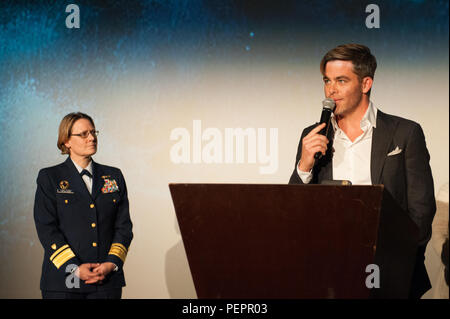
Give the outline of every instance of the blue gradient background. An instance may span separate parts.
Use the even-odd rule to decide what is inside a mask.
[[[394,85],[400,84],[398,91],[410,89],[407,83],[401,83],[398,74],[407,70],[419,75],[411,81],[442,103],[429,105],[413,114],[413,119],[419,122],[426,112],[430,122],[445,115],[445,126],[438,140],[448,143],[448,79],[439,87],[429,81],[435,77],[448,78],[448,1],[405,0],[371,1],[235,1],[174,1],[1,1],[0,6],[0,256],[2,262],[0,273],[0,297],[39,297],[38,285],[42,253],[34,228],[32,213],[36,177],[39,169],[63,161],[56,151],[57,128],[62,117],[71,111],[80,110],[92,114],[98,127],[106,126],[113,121],[103,114],[121,115],[129,111],[141,115],[148,125],[157,125],[161,117],[168,122],[171,114],[183,117],[183,108],[149,102],[145,109],[133,107],[132,99],[143,88],[156,96],[169,93],[181,94],[212,68],[239,69],[257,74],[258,69],[271,66],[286,70],[287,79],[307,81],[318,76],[318,62],[325,52],[340,43],[359,42],[369,46],[376,55],[380,69],[389,70]],[[248,181],[287,183],[297,145],[298,129],[291,135],[290,153],[281,152],[280,167],[288,165],[279,176],[267,180],[249,177]],[[117,158],[122,145],[106,138],[102,163],[128,167],[131,162]],[[113,133],[135,142],[126,157],[142,156],[138,139],[133,139],[133,127],[127,127],[115,117]],[[99,105],[99,96],[125,89],[131,102],[120,110],[115,106]],[[67,29],[65,8],[70,2],[79,5],[81,13],[81,29]],[[370,3],[379,4],[381,14],[381,29],[367,29],[365,7]],[[448,144],[447,153],[438,155],[444,158],[432,169],[439,176],[436,188],[448,180],[448,171],[441,170],[448,162]],[[129,293],[133,297],[164,298],[174,295],[164,289],[162,284],[150,292]],[[130,170],[130,180],[140,174],[151,180],[153,176],[144,166],[136,171]],[[171,204],[166,187],[151,191],[163,197],[170,211]],[[394,114],[408,117],[408,106],[401,106]],[[191,124],[197,113],[186,110],[184,115]],[[147,158],[151,159],[159,145],[152,145]],[[263,109],[269,113],[276,113],[281,105],[274,105],[273,109]],[[168,134],[161,132],[161,139],[168,143]],[[211,103],[209,111],[213,113],[218,104]],[[316,108],[311,113],[311,118],[317,118],[318,112]],[[141,257],[135,254],[135,265],[139,264]],[[237,120],[241,111],[233,110]],[[136,229],[145,232],[145,224]],[[428,140],[437,138],[426,134]],[[137,191],[136,197],[146,195]],[[303,112],[310,112],[305,104]],[[168,185],[164,179],[161,185]]]

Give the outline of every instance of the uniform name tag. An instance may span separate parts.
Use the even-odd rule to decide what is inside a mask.
[[[57,193],[72,194],[74,194],[74,192],[70,190],[65,190],[57,189]]]

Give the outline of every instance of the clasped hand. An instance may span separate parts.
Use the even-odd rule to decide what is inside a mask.
[[[79,266],[74,274],[87,284],[101,283],[105,278],[115,267],[113,263],[109,262],[102,263],[86,263]]]

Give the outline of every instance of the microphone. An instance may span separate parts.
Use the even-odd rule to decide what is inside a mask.
[[[322,101],[322,105],[323,107],[319,125],[326,122],[326,126],[320,131],[319,130],[319,134],[326,136],[328,135],[328,130],[330,126],[330,121],[331,115],[333,112],[335,108],[335,104],[334,100],[330,98],[327,98]],[[317,152],[314,156],[316,160],[321,158],[322,157],[322,153],[321,152]]]

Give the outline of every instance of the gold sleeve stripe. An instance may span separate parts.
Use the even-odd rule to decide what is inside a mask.
[[[126,251],[122,248],[118,246],[112,245],[110,249],[110,251],[120,252],[121,253],[125,255],[127,254],[127,251]]]
[[[68,248],[56,257],[53,261],[54,264],[57,268],[58,269],[65,263],[72,258],[76,256],[70,248]]]
[[[64,250],[70,246],[66,244],[67,245],[65,245],[61,247],[57,250],[51,255],[50,260],[52,261],[55,256],[59,254],[62,250]]]
[[[124,260],[126,256],[127,255],[127,251],[124,247],[123,245],[112,244],[111,247],[110,251],[113,252],[115,252],[122,255],[124,258],[120,258]]]
[[[120,251],[121,252],[126,255],[127,253],[127,251],[122,248],[122,247],[114,245],[112,245],[110,250]]]
[[[123,261],[121,262],[125,262],[126,257],[127,253],[127,249],[122,244],[118,243],[113,243],[108,254],[114,255],[118,257]]]
[[[116,246],[122,249],[126,252],[127,252],[127,249],[123,244],[119,243],[113,243],[111,246],[111,247]]]

